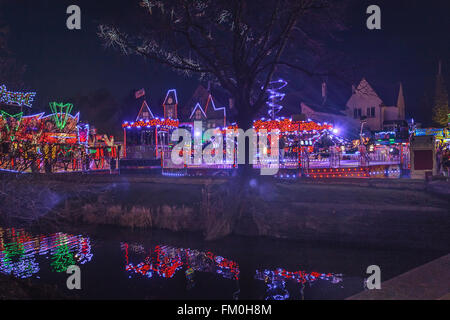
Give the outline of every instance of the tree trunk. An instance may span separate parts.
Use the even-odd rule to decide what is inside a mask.
[[[238,164],[238,175],[242,180],[248,181],[254,174],[253,165],[251,164],[252,154],[250,154],[250,147],[251,139],[245,139],[245,164]],[[249,129],[253,128],[253,120],[248,113],[240,113],[237,122],[238,128],[244,130],[244,132]]]

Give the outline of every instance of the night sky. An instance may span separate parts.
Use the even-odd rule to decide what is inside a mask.
[[[0,0],[3,19],[11,27],[11,36],[9,46],[19,61],[28,66],[25,81],[27,87],[34,89],[39,93],[35,108],[39,109],[50,100],[59,100],[79,94],[86,94],[101,88],[109,89],[119,101],[123,101],[124,97],[134,89],[145,88],[151,100],[163,96],[168,88],[177,88],[180,101],[187,101],[198,83],[195,78],[185,78],[165,68],[135,56],[126,57],[114,50],[104,48],[96,33],[98,24],[107,19],[119,19],[133,14],[133,10],[139,10],[139,0],[104,1],[100,0],[24,0],[18,1]],[[388,92],[390,96],[382,99],[393,100],[397,84],[401,81],[404,86],[408,114],[420,118],[419,101],[425,89],[433,85],[437,70],[438,58],[442,59],[447,86],[450,81],[448,76],[450,67],[450,20],[448,16],[450,12],[450,0],[434,0],[424,1],[410,0],[370,1],[362,0],[354,2],[348,23],[350,29],[342,35],[339,48],[358,62],[371,61],[359,76],[365,76],[374,86],[384,92]],[[365,28],[366,15],[365,10],[369,4],[378,4],[382,10],[382,30],[370,31]],[[82,12],[82,30],[71,31],[66,28],[66,8],[72,4],[80,5]]]

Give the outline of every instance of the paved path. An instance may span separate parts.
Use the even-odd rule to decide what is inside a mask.
[[[347,298],[349,300],[450,300],[450,254],[447,255],[411,270],[403,274],[382,283],[380,290],[368,290]]]

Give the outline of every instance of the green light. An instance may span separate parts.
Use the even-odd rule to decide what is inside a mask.
[[[53,115],[55,122],[57,126],[60,130],[64,129],[65,126],[67,122],[68,116],[73,108],[73,104],[68,103],[64,104],[65,103],[49,102],[50,108],[53,113]]]
[[[61,244],[61,245],[57,246],[57,250],[52,258],[51,266],[52,266],[54,271],[57,272],[65,272],[69,266],[74,265],[75,263],[75,259],[74,261],[73,255],[69,250],[68,244],[64,244],[64,241],[59,240]]]
[[[16,126],[10,136],[12,142],[15,138],[15,134],[20,125],[22,118],[23,112],[18,113],[14,115],[12,115],[2,110],[1,109],[2,118],[4,118],[6,123],[6,127],[9,134],[11,130],[8,123],[8,119],[11,118],[15,119],[17,122]]]

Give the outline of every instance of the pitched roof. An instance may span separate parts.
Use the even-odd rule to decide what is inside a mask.
[[[192,111],[190,117],[189,115],[189,119],[193,119],[192,118],[194,115],[197,109],[200,110],[204,117],[205,118],[207,118],[207,116],[205,112],[199,103],[198,102]]]
[[[225,118],[226,120],[226,107],[216,107],[215,102],[214,104],[214,99],[211,94],[209,94],[205,107],[205,112],[209,120],[210,119],[220,119]]]
[[[363,95],[377,97],[381,100],[383,101],[383,99],[381,99],[372,87],[365,78],[362,78],[362,79],[356,88],[356,92]]]
[[[180,115],[178,116],[186,119],[190,117],[197,104],[201,105],[203,110],[209,119],[220,119],[227,115],[228,109],[228,104],[224,102],[226,95],[218,90],[211,90],[212,92],[208,91],[203,85],[199,85],[194,92],[190,99],[179,110]]]
[[[145,99],[143,102],[139,111],[137,115],[136,120],[137,121],[140,119],[151,119],[155,118],[154,114],[153,114],[148,105]],[[146,114],[144,113],[148,113],[148,117]]]
[[[177,96],[176,89],[171,89],[167,91],[166,96],[162,104],[163,105],[167,105],[178,104],[178,100]]]
[[[372,91],[372,94],[375,94],[382,101],[384,105],[389,106],[397,106],[397,102],[399,97],[399,93],[401,89],[403,96],[403,90],[400,83],[395,84],[395,83],[383,81],[383,83],[375,82],[370,82],[365,78],[363,77],[358,85],[357,90],[361,89],[363,93]]]

